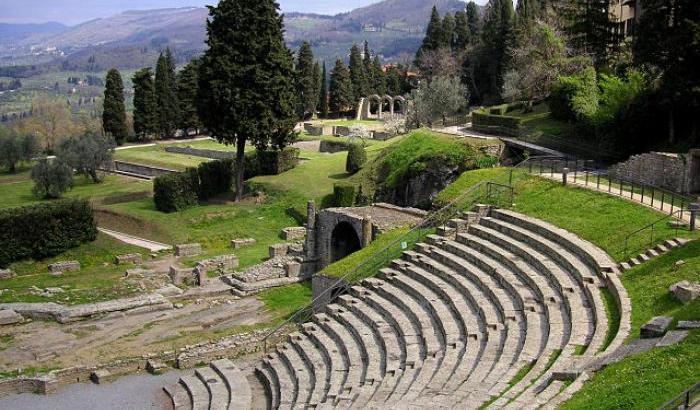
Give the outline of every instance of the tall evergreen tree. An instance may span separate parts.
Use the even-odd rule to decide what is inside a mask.
[[[278,3],[273,0],[223,0],[215,7],[209,6],[209,18],[207,22],[208,47],[201,59],[198,81],[198,112],[203,124],[219,142],[236,145],[236,199],[241,200],[243,193],[243,181],[245,170],[245,149],[247,140],[260,149],[270,147],[280,149],[293,141],[297,101],[294,80],[293,54],[285,45],[283,34],[283,22]]]
[[[469,28],[470,37],[474,43],[480,35],[480,22],[478,10],[478,7],[474,1],[469,1],[466,8],[466,14],[467,24]]]
[[[608,63],[610,46],[615,44],[613,33],[614,26],[610,16],[610,0],[564,0],[560,12],[565,22],[570,38],[569,43],[577,52],[589,55],[593,58],[596,68],[604,67]],[[645,4],[644,11],[648,9]]]
[[[187,133],[192,129],[197,133],[201,125],[197,110],[196,99],[198,83],[199,59],[192,59],[177,75],[176,82],[180,116],[179,118],[178,127]]]
[[[313,71],[314,67],[314,56],[310,44],[305,41],[301,45],[297,54],[296,71],[297,90],[299,102],[299,113],[301,117],[305,113],[311,113],[315,112],[316,102],[317,104],[316,78]]]
[[[363,97],[367,97],[369,90],[369,86],[368,86],[364,68],[364,64],[360,50],[356,43],[351,48],[349,63],[350,76],[352,85],[352,98],[355,102]]]
[[[376,94],[383,95],[387,93],[386,86],[386,77],[384,72],[382,68],[380,57],[376,55],[370,67],[370,71],[372,72],[372,87]]]
[[[110,69],[107,74],[105,85],[102,120],[104,132],[114,138],[117,143],[121,145],[128,136],[128,130],[126,122],[126,116],[124,98],[124,90],[122,78],[120,72],[116,69]]]
[[[455,28],[454,32],[455,36],[455,52],[464,51],[470,44],[472,39],[470,29],[468,24],[466,11],[458,11],[455,15]]]
[[[158,118],[159,132],[162,137],[169,137],[174,135],[178,125],[179,119],[179,105],[177,97],[177,87],[175,77],[175,65],[173,57],[169,49],[167,49],[165,54],[161,53],[157,62],[155,76],[155,92],[158,111]]]
[[[329,103],[329,107],[332,113],[339,116],[343,112],[349,109],[355,101],[354,100],[353,85],[351,81],[351,76],[349,71],[344,64],[339,58],[330,74]]]
[[[367,41],[365,41],[363,51],[363,69],[365,77],[365,82],[367,86],[366,94],[372,94],[380,92],[375,89],[375,81],[373,67],[373,63],[370,50],[369,45]]]
[[[327,119],[329,111],[328,99],[327,72],[325,61],[324,60],[322,70],[320,91],[319,98],[319,106],[320,116]]]
[[[454,49],[455,47],[455,27],[456,23],[453,14],[448,13],[444,16],[441,27],[440,46],[441,48]]]
[[[490,0],[488,4],[482,33],[483,55],[482,69],[487,71],[483,76],[486,81],[483,90],[487,97],[494,100],[499,100],[503,82],[503,76],[510,67],[511,50],[514,44],[514,12],[512,0]]]
[[[421,56],[424,52],[437,50],[440,46],[443,34],[442,25],[442,21],[435,5],[433,6],[430,19],[427,27],[426,34],[416,56],[416,61],[419,61]]]
[[[147,139],[158,131],[158,120],[152,69],[148,67],[140,70],[136,71],[132,79],[134,89],[134,93],[133,106],[134,104],[133,116],[134,132],[139,139]]]
[[[313,97],[314,95],[314,113],[318,112],[319,106],[319,101],[318,97],[321,91],[322,79],[321,67],[318,61],[315,61],[313,70],[314,84]]]

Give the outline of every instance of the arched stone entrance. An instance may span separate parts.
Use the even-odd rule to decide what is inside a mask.
[[[361,242],[354,227],[350,223],[343,221],[338,224],[333,230],[331,236],[331,263],[335,262],[360,249],[361,247]]]

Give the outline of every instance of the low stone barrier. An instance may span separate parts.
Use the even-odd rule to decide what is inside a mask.
[[[184,147],[172,146],[165,147],[165,152],[188,155],[206,158],[218,160],[227,159],[232,159],[235,157],[235,153],[226,151],[213,150],[209,149],[202,149],[196,148],[189,146]]]
[[[197,243],[193,243],[191,244],[180,244],[175,246],[175,255],[178,256],[183,256],[183,257],[200,255],[202,252],[201,244]]]
[[[307,229],[304,227],[287,227],[282,230],[282,237],[286,240],[293,241],[300,240],[305,238],[307,234]]]
[[[141,264],[142,262],[142,258],[141,254],[135,254],[137,253],[133,254],[117,255],[115,258],[115,264],[119,265],[122,264],[129,264],[127,263],[136,264]]]
[[[174,285],[183,285],[181,284],[189,285],[193,285],[195,281],[194,268],[179,268],[175,266],[171,266],[169,270],[169,276]]]
[[[114,161],[114,170],[142,176],[150,178],[153,178],[170,173],[174,173],[178,171],[176,171],[164,168],[155,167],[141,164],[137,164],[128,162],[120,161]]]
[[[349,145],[346,140],[338,139],[337,141],[327,140],[321,140],[319,148],[319,152],[332,153],[348,151]]]
[[[241,239],[233,239],[230,244],[233,249],[238,249],[246,246],[250,246],[256,244],[257,242],[255,239],[251,238],[243,238]]]
[[[50,274],[55,275],[61,275],[66,272],[75,271],[80,270],[80,263],[77,261],[61,261],[48,265],[48,269]]]

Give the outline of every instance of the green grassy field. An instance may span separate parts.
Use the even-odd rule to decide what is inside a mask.
[[[561,408],[565,409],[655,409],[680,393],[697,381],[697,377],[700,373],[700,330],[693,330],[687,339],[675,346],[653,349],[647,352],[631,356],[596,373],[593,378]],[[667,315],[674,318],[674,324],[679,320],[700,320],[700,299],[684,305],[673,298],[668,290],[670,285],[681,280],[700,281],[700,239],[683,246],[624,273],[622,280],[632,301],[632,329],[629,339],[637,338],[642,324],[657,315]],[[680,267],[675,264],[680,260],[685,261]]]

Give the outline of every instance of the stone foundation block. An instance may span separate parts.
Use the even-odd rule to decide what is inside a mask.
[[[282,235],[285,240],[293,241],[298,240],[304,239],[307,234],[307,229],[304,227],[287,227],[282,230]]]
[[[14,277],[15,277],[15,273],[12,270],[8,269],[0,269],[0,280],[3,280],[10,279]]]
[[[231,240],[231,247],[234,249],[238,249],[246,246],[250,246],[256,243],[256,240],[252,238],[244,238],[242,239],[237,239]]]
[[[136,254],[131,254],[119,255],[115,257],[115,264],[119,265],[124,264],[141,264],[142,262],[142,258],[141,254],[138,254],[134,253]]]
[[[658,347],[665,347],[677,344],[684,340],[688,335],[690,331],[684,330],[674,330],[667,332],[655,346]]]
[[[23,317],[17,313],[13,310],[9,309],[0,310],[0,325],[9,325],[19,323],[23,321]]]
[[[146,369],[150,374],[157,375],[164,373],[167,370],[168,366],[161,362],[156,360],[151,359],[147,361],[146,365]]]
[[[274,244],[269,246],[269,254],[270,258],[282,257],[287,255],[289,250],[289,244]]]
[[[674,296],[677,299],[683,303],[688,303],[700,296],[700,284],[696,283],[691,283],[688,281],[682,281],[672,285],[669,290]]]
[[[91,373],[90,378],[94,383],[99,384],[103,384],[108,382],[114,379],[115,377],[112,373],[105,369],[101,369],[95,371]]]
[[[204,274],[214,270],[220,270],[224,272],[233,270],[237,268],[239,264],[239,258],[234,254],[230,254],[228,255],[224,255],[204,260],[198,262],[196,268]]]
[[[301,272],[301,264],[297,262],[290,262],[285,265],[285,271],[287,276],[290,277],[296,277],[300,276]]]
[[[190,244],[180,244],[175,246],[175,255],[183,257],[200,255],[202,253],[202,249],[201,244],[197,243]]]
[[[191,284],[194,280],[194,272],[192,268],[180,268],[175,266],[171,266],[169,270],[169,276],[174,285]]]
[[[644,339],[649,338],[654,338],[661,337],[665,334],[667,329],[671,323],[673,319],[671,317],[663,316],[658,316],[653,318],[648,322],[641,327],[640,332],[640,337]]]
[[[48,268],[50,274],[55,275],[60,275],[66,272],[75,271],[80,270],[80,263],[77,261],[64,261],[60,262],[57,262],[49,265]]]

